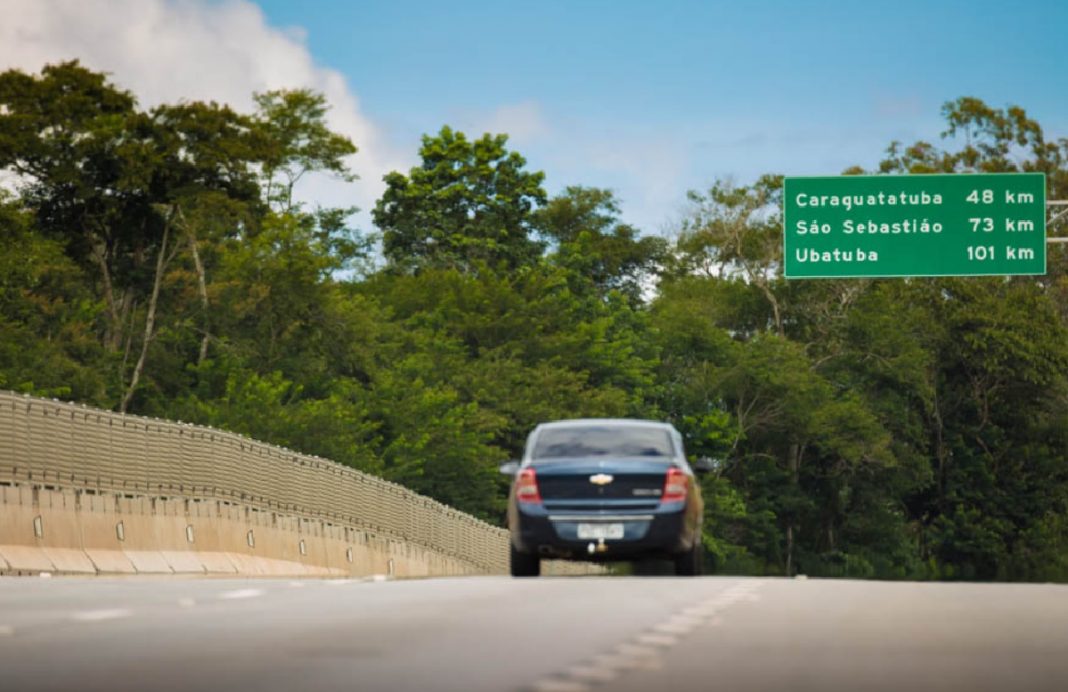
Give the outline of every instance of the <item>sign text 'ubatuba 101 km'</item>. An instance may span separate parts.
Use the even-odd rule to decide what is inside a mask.
[[[813,177],[789,177],[784,181],[784,273],[787,278],[907,277],[920,276],[1029,275],[1046,273],[1045,176],[1041,173],[1008,173]]]

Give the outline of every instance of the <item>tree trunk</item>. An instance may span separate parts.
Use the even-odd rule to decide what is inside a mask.
[[[129,383],[120,406],[120,412],[125,413],[139,383],[145,364],[149,347],[154,335],[154,327],[159,294],[166,262],[167,243],[169,238],[170,218],[164,223],[163,235],[157,260],[152,291],[147,310],[144,333],[139,356]]]
[[[934,390],[933,407],[932,413],[935,425],[935,454],[938,464],[937,480],[938,490],[938,506],[940,512],[945,510],[947,464],[948,451],[944,438],[944,428],[937,385]]]
[[[785,575],[786,577],[793,576],[793,558],[794,536],[794,528],[792,520],[786,527],[786,552]]]
[[[202,328],[203,332],[198,355],[197,365],[201,366],[206,359],[211,336],[210,331],[210,307],[206,284],[206,273],[199,254],[197,239],[194,231],[186,222],[180,208],[178,208],[178,215],[182,222],[186,232],[197,277],[198,289],[202,311]]]
[[[92,256],[100,268],[103,285],[103,290],[109,319],[104,338],[105,346],[110,351],[118,350],[122,343],[123,321],[115,296],[107,255],[106,242],[101,238],[94,236],[92,244]]]
[[[766,281],[760,281],[759,286],[772,308],[773,314],[773,318],[776,334],[781,337],[785,337],[785,332],[778,301]]]
[[[804,445],[790,444],[788,451],[788,469],[793,493],[798,493],[800,460],[804,450]],[[791,515],[786,528],[786,555],[785,576],[793,576],[794,564],[794,537],[796,522],[796,517]]]

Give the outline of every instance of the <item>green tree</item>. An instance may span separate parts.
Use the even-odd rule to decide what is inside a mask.
[[[609,190],[572,186],[535,212],[535,225],[542,236],[550,240],[556,248],[550,261],[573,272],[573,286],[580,291],[582,282],[589,282],[599,294],[606,296],[611,291],[620,292],[633,306],[643,302],[643,294],[651,292],[653,280],[666,257],[668,244],[664,238],[649,236],[642,237],[636,228],[619,220],[620,208],[614,194]]]
[[[942,577],[1035,579],[1058,573],[1064,578],[1064,517],[1068,510],[1064,472],[1063,401],[1065,396],[1064,331],[1068,308],[1068,257],[1061,245],[1048,248],[1048,274],[1044,277],[919,281],[903,290],[901,300],[929,307],[928,343],[934,354],[932,388],[926,424],[934,483],[925,491],[907,499],[920,525],[923,556]],[[907,146],[894,142],[879,167],[882,172],[994,172],[1039,171],[1046,173],[1048,199],[1063,198],[1068,192],[1068,139],[1049,141],[1039,124],[1020,107],[992,108],[979,99],[966,97],[944,104],[946,148],[921,141]]]
[[[505,148],[508,136],[487,134],[473,142],[446,126],[435,136],[424,135],[420,149],[421,165],[412,168],[407,176],[395,171],[385,176],[387,188],[372,213],[374,222],[382,231],[383,251],[392,268],[402,271],[412,271],[423,267],[456,268],[467,271],[482,262],[494,267],[514,268],[532,264],[540,255],[543,246],[532,237],[531,214],[535,207],[545,202],[546,195],[542,187],[543,173],[523,170],[527,162],[522,156]]]
[[[653,309],[663,355],[661,380],[668,380],[663,406],[681,425],[694,447],[726,458],[721,472],[740,492],[736,496],[726,492],[720,480],[713,489],[733,508],[728,515],[710,515],[708,545],[723,564],[745,565],[755,558],[768,571],[791,573],[799,567],[810,573],[866,575],[911,570],[904,507],[880,487],[900,464],[887,429],[870,400],[854,387],[846,363],[855,363],[851,333],[841,325],[872,286],[866,283],[836,282],[787,283],[781,276],[781,179],[768,175],[751,186],[714,185],[706,195],[691,194],[693,210],[682,225],[675,251]],[[849,522],[859,512],[870,512],[858,503],[890,507],[878,524],[868,523],[863,539],[853,540],[862,530]],[[894,545],[893,558],[882,561],[866,544]]]
[[[38,78],[13,70],[0,74],[0,167],[16,173],[24,197],[43,233],[62,242],[67,254],[98,282],[106,307],[101,344],[109,351],[123,353],[118,365],[116,394],[120,409],[126,411],[137,391],[160,326],[159,307],[166,274],[180,252],[197,244],[184,242],[183,206],[207,191],[244,203],[258,198],[246,134],[247,121],[227,108],[202,104],[162,106],[149,113],[138,112],[133,96],[108,84],[104,77],[73,62],[46,67]]]
[[[0,302],[0,387],[40,396],[59,397],[99,404],[108,402],[105,383],[101,373],[108,366],[107,356],[94,337],[93,326],[102,307],[79,268],[64,253],[59,242],[45,237],[33,227],[33,215],[0,190]]]
[[[277,212],[293,212],[296,205],[293,195],[297,183],[310,172],[323,172],[331,174],[347,182],[356,180],[345,160],[357,152],[356,146],[346,137],[330,130],[325,121],[328,108],[325,96],[305,89],[297,90],[276,90],[254,95],[258,110],[254,118],[256,133],[260,139],[264,196]]]

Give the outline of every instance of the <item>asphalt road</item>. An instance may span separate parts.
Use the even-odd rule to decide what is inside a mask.
[[[486,577],[419,581],[0,578],[0,690],[256,690],[261,692],[311,690],[507,690],[549,692],[684,690],[1068,690],[1068,587],[1048,585],[933,584],[718,578],[545,578],[533,580]]]

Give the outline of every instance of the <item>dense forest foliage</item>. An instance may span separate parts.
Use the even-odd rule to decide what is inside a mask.
[[[566,417],[631,416],[670,420],[683,431],[692,454],[722,460],[705,480],[707,561],[718,572],[899,578],[1068,580],[1068,256],[1054,245],[1045,277],[786,281],[782,277],[781,178],[769,175],[747,186],[719,182],[696,194],[671,239],[643,233],[621,219],[619,202],[609,190],[573,185],[554,197],[502,134],[472,139],[447,127],[423,138],[418,167],[386,176],[386,191],[371,212],[376,229],[353,229],[351,209],[313,208],[296,200],[294,186],[313,173],[353,179],[345,163],[357,146],[326,127],[324,98],[302,90],[257,94],[255,113],[240,113],[216,103],[185,102],[142,110],[133,95],[75,62],[0,74],[0,165],[7,192],[0,192],[0,388],[226,428],[384,476],[491,521],[501,522],[506,485],[495,466],[518,455],[527,430],[540,421]],[[874,173],[1043,171],[1050,199],[1068,199],[1068,140],[1051,142],[1021,108],[994,109],[974,98],[947,103],[944,145],[892,143]]]

